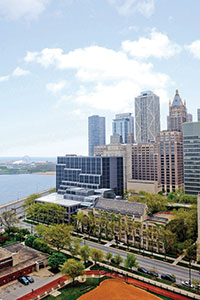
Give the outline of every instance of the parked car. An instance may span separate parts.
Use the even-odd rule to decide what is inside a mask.
[[[29,283],[28,279],[24,276],[22,276],[18,278],[18,281],[23,284],[26,285],[30,284]]]
[[[186,287],[190,288],[194,288],[194,285],[190,283],[188,282],[190,281],[182,281],[181,284]]]
[[[159,274],[157,272],[149,270],[148,273],[150,275],[154,277],[159,277]]]
[[[148,272],[148,270],[142,267],[138,267],[137,271],[140,272],[147,274]]]
[[[23,276],[26,277],[27,280],[31,283],[35,282],[34,281],[34,279],[32,277],[28,276]]]
[[[161,278],[164,280],[167,280],[172,282],[176,282],[176,281],[175,277],[174,277],[169,274],[161,274]]]

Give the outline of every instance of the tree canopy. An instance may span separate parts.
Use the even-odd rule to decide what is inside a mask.
[[[69,275],[72,279],[74,284],[74,279],[79,276],[82,275],[84,275],[85,271],[85,267],[84,266],[81,262],[74,259],[68,259],[61,268],[61,270],[62,274],[67,275]]]
[[[0,222],[5,228],[5,229],[8,233],[8,235],[11,229],[15,224],[19,223],[19,219],[16,217],[16,213],[12,210],[7,210],[9,211],[4,211],[0,216]]]
[[[27,218],[33,219],[45,222],[49,224],[50,223],[58,223],[63,222],[66,212],[65,208],[60,205],[53,203],[40,203],[38,202],[28,206],[26,210]]]
[[[73,227],[66,224],[59,224],[47,226],[42,224],[43,225],[37,225],[35,229],[39,236],[41,236],[45,241],[46,239],[47,243],[56,248],[58,252],[65,247],[69,247],[71,245],[72,237],[72,233]]]

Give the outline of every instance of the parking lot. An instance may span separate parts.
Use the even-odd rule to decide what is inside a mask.
[[[12,281],[12,282],[4,286],[0,287],[0,300],[15,300],[20,297],[32,291],[33,288],[33,290],[38,288],[52,281],[61,276],[60,272],[59,274],[58,274],[54,276],[41,276],[30,274],[31,278],[32,276],[34,280],[34,283],[29,283],[29,285],[24,285],[16,280],[17,281]]]

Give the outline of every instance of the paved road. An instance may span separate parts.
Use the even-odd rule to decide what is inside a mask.
[[[142,255],[136,255],[135,253],[135,255],[140,266],[144,267],[148,269],[152,269],[154,267],[156,268],[158,273],[160,274],[165,273],[173,274],[176,276],[177,282],[178,284],[182,280],[188,280],[189,274],[189,270],[185,268],[160,261],[152,259],[147,257],[143,257]],[[85,242],[91,247],[96,248],[97,248],[103,251],[104,253],[111,252],[113,255],[120,254],[123,259],[125,259],[127,254],[126,252],[119,249],[108,247],[88,241]],[[192,279],[199,280],[200,280],[200,275],[198,271],[191,270]]]

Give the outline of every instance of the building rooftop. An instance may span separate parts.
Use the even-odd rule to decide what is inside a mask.
[[[118,212],[124,214],[135,215],[142,216],[145,212],[147,206],[143,203],[134,202],[130,202],[125,200],[117,200],[101,198],[96,202],[95,207],[97,209],[102,209],[110,211]]]
[[[58,204],[64,207],[68,207],[78,205],[82,204],[80,203],[82,202],[71,200],[65,199],[64,200],[63,195],[55,193],[52,193],[50,194],[36,199],[37,202],[52,203]]]
[[[4,246],[0,249],[2,250],[6,250],[4,251],[10,253],[9,257],[13,255],[11,254],[18,253],[19,253],[19,259],[18,264],[17,264],[14,266],[8,267],[4,269],[0,269],[0,277],[10,274],[14,272],[30,266],[36,263],[37,262],[43,261],[47,257],[45,254],[41,254],[40,252],[26,246],[20,243],[14,243],[16,244],[12,244]]]
[[[0,248],[0,261],[11,257],[12,255],[12,253],[6,249],[2,248]]]

